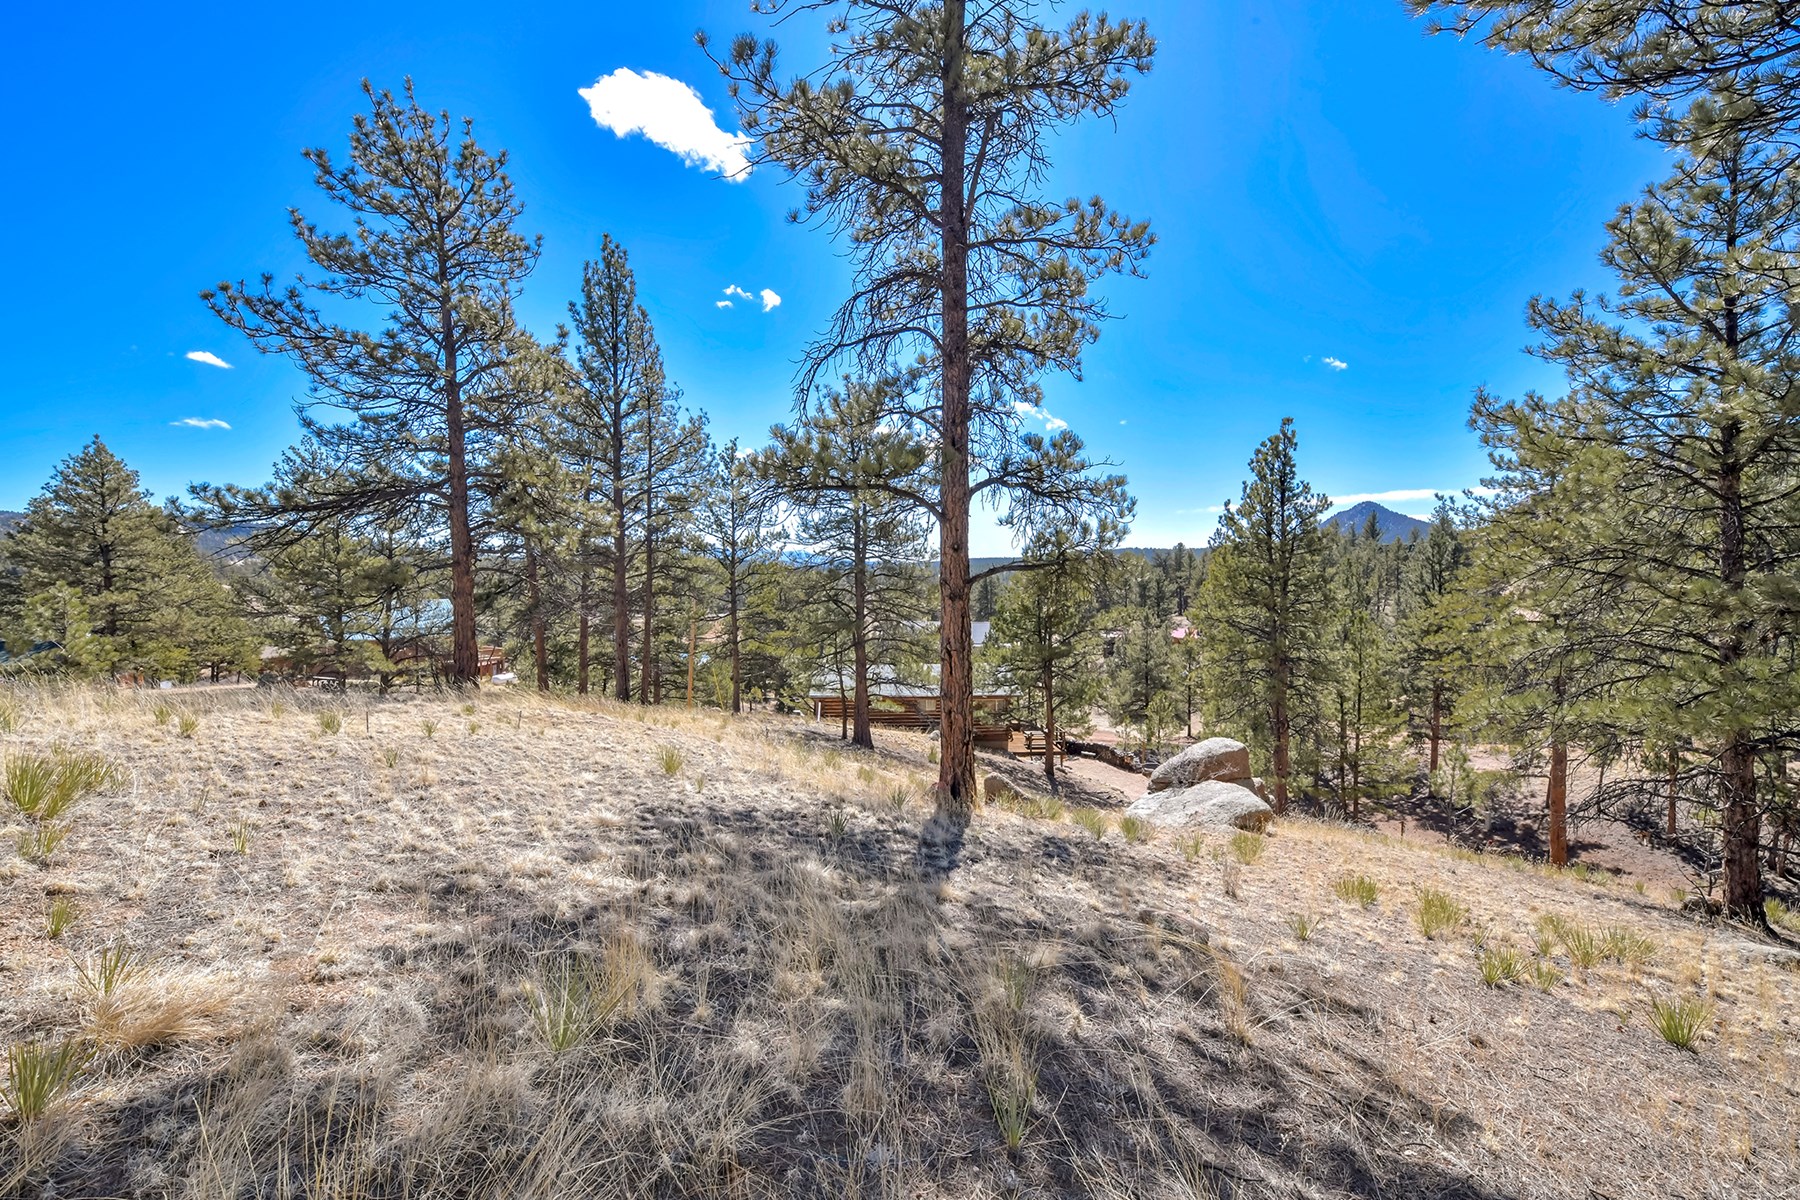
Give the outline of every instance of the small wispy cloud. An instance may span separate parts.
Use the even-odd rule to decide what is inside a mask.
[[[636,134],[677,155],[686,165],[707,168],[722,174],[728,181],[742,182],[752,170],[746,151],[754,140],[742,132],[730,133],[719,127],[711,111],[694,88],[680,80],[651,72],[640,73],[623,67],[598,79],[591,87],[578,89],[596,123],[621,138]]]
[[[186,353],[185,358],[192,361],[224,369],[232,369],[231,365],[212,353],[207,351],[194,350]]]
[[[1343,360],[1330,356],[1326,356],[1321,360],[1323,365],[1335,371],[1342,371],[1347,369],[1348,364]]]
[[[217,429],[222,430],[228,430],[232,428],[225,420],[206,418],[187,417],[170,423],[172,427],[184,427],[207,430]]]
[[[723,289],[724,299],[715,301],[715,307],[723,309],[733,308],[736,300],[742,300],[754,303],[760,302],[762,311],[766,313],[782,304],[782,297],[770,288],[763,288],[757,296],[734,284],[730,284]]]
[[[1055,432],[1069,428],[1068,422],[1056,417],[1040,406],[1015,400],[1012,407],[1021,418],[1042,421],[1046,432]]]

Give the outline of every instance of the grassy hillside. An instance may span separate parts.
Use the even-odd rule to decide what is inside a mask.
[[[916,852],[932,743],[902,734],[874,754],[846,753],[809,725],[485,694],[470,706],[431,699],[375,704],[252,692],[195,697],[72,692],[19,697],[0,717],[0,745],[15,762],[59,746],[95,750],[123,770],[72,811],[70,835],[38,866],[11,851],[41,823],[0,809],[0,1043],[72,1048],[71,1087],[33,1120],[0,1115],[0,1195],[410,1197],[1161,1196],[1620,1197],[1795,1195],[1800,1186],[1800,978],[1739,932],[1695,922],[1669,897],[1293,819],[1267,837],[1181,837],[1040,797],[981,814],[949,878],[921,879]],[[1692,1051],[1658,1036],[1654,1004],[1696,1004]]]

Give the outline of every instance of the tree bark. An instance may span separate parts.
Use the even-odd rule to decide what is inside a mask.
[[[535,549],[528,548],[526,554],[526,565],[529,603],[531,608],[531,627],[537,688],[541,692],[548,692],[550,688],[545,620],[543,614],[538,558]]]
[[[1757,803],[1755,777],[1756,752],[1742,728],[1728,731],[1721,750],[1723,867],[1725,878],[1724,909],[1729,916],[1765,924],[1759,856],[1761,818]],[[1717,489],[1720,508],[1720,576],[1732,605],[1730,628],[1720,644],[1720,662],[1729,681],[1753,646],[1754,626],[1741,615],[1747,571],[1746,541],[1742,493],[1742,468],[1737,456],[1741,424],[1729,419],[1720,430],[1720,476]],[[1735,355],[1738,313],[1728,298],[1726,308],[1727,341]]]
[[[653,701],[655,647],[654,642],[654,539],[647,527],[644,545],[644,569],[642,635],[639,704],[650,705]],[[646,498],[647,514],[650,501]]]
[[[739,613],[740,605],[738,585],[734,582],[729,591],[728,628],[731,658],[731,711],[735,714],[741,713],[741,651]]]
[[[629,546],[625,509],[626,501],[622,419],[615,414],[614,431],[616,452],[612,469],[612,501],[615,520],[612,571],[613,669],[614,696],[618,701],[627,702],[631,700],[629,581]]]
[[[1554,867],[1565,867],[1568,862],[1568,850],[1566,826],[1567,784],[1567,768],[1568,756],[1566,743],[1559,738],[1551,743],[1547,792],[1549,860]]]
[[[853,536],[852,593],[853,710],[852,715],[852,744],[864,748],[873,749],[870,709],[868,634],[867,544],[864,535],[864,518],[860,500],[853,498],[851,502],[857,506]]]
[[[1053,793],[1058,786],[1055,769],[1057,734],[1054,695],[1054,665],[1047,661],[1044,667],[1041,685],[1044,693],[1044,720],[1045,730],[1044,773]]]
[[[457,357],[452,304],[445,300],[441,320],[445,362],[445,407],[447,440],[448,516],[450,548],[452,644],[451,685],[457,689],[479,686],[479,653],[475,622],[474,552],[469,513],[469,484],[466,457],[466,432],[457,366]]]
[[[1277,815],[1285,812],[1288,800],[1288,778],[1291,767],[1290,728],[1285,664],[1279,664],[1274,675],[1271,702],[1271,731],[1274,739],[1273,756],[1274,787],[1272,808]]]
[[[1442,683],[1434,679],[1431,688],[1431,694],[1429,724],[1429,750],[1428,773],[1435,772],[1439,765],[1439,755],[1442,727]]]
[[[588,695],[590,684],[590,641],[589,616],[586,610],[587,600],[587,590],[584,582],[582,593],[582,610],[578,616],[577,654],[578,658],[577,691],[580,695]]]
[[[942,370],[940,483],[940,769],[935,798],[936,819],[960,831],[972,816],[975,794],[972,695],[972,638],[968,558],[971,490],[969,452],[971,370],[968,333],[968,222],[966,188],[967,102],[964,93],[965,0],[944,0],[945,50],[942,66],[941,227]]]
[[[1679,749],[1671,749],[1669,759],[1666,822],[1665,834],[1672,839],[1677,834],[1678,800],[1678,783],[1680,760]]]

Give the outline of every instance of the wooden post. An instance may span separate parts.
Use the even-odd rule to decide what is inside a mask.
[[[690,639],[688,661],[687,698],[687,707],[692,710],[694,703],[695,660],[697,628],[697,619],[690,617]]]

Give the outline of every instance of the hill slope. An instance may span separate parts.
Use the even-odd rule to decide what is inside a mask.
[[[1430,522],[1391,510],[1373,501],[1363,501],[1328,518],[1325,524],[1345,532],[1361,533],[1372,512],[1376,517],[1382,543],[1405,541],[1416,535],[1423,537],[1430,527]]]
[[[1266,839],[1123,838],[1111,811],[1098,838],[1046,799],[980,814],[948,879],[921,878],[916,855],[932,742],[901,734],[860,755],[804,723],[553,702],[493,689],[468,706],[430,699],[375,704],[266,693],[175,697],[197,717],[185,736],[160,697],[107,692],[25,697],[8,751],[91,745],[129,769],[130,785],[86,802],[47,868],[0,857],[0,1042],[93,1035],[102,1046],[60,1108],[29,1126],[0,1120],[0,1195],[352,1195],[372,1197],[1207,1196],[1657,1197],[1794,1194],[1800,1117],[1799,976],[1649,895],[1295,819]],[[1673,1049],[1648,1027],[1651,999],[1705,995],[1714,1007],[1696,1054]],[[1543,918],[1613,932],[1618,959],[1574,964]],[[1477,940],[1535,965],[1538,983],[1481,984]],[[1427,886],[1468,907],[1465,922],[1426,939],[1416,921]],[[57,942],[45,936],[46,897],[71,898],[79,915]],[[1369,908],[1337,898],[1335,882],[1355,872],[1375,891]],[[108,945],[127,968],[105,987],[91,957]],[[1030,790],[1022,764],[989,760]]]

